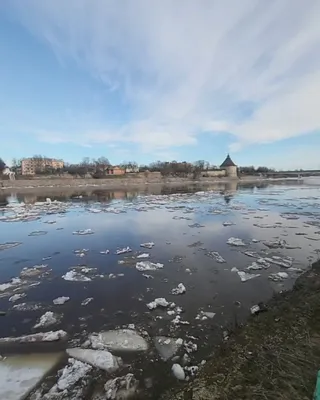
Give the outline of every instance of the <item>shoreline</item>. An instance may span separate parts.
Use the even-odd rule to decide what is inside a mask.
[[[168,187],[178,187],[192,185],[198,185],[205,186],[216,185],[218,190],[220,185],[225,185],[227,191],[229,185],[232,191],[238,185],[252,184],[293,183],[303,183],[303,180],[296,178],[274,178],[276,179],[266,178],[262,179],[255,177],[246,177],[242,179],[220,179],[214,178],[210,179],[206,178],[192,180],[185,178],[173,178],[157,180],[145,180],[132,178],[100,179],[102,180],[92,179],[46,179],[24,180],[18,180],[12,181],[6,180],[0,181],[0,194],[10,191],[26,191],[31,192],[45,189],[56,190],[72,190],[72,191],[101,189],[106,190],[128,190],[132,189],[141,190],[149,188]]]
[[[241,399],[290,400],[311,399],[315,389],[318,371],[320,367],[320,351],[319,347],[320,333],[320,260],[299,277],[291,290],[277,294],[266,304],[267,310],[256,315],[250,316],[244,326],[236,328],[230,335],[230,339],[218,347],[194,380],[182,388],[173,388],[161,396],[161,400],[180,400],[184,399],[201,400],[219,400],[232,398]]]

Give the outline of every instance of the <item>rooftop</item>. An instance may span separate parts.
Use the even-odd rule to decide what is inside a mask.
[[[220,168],[224,168],[232,166],[236,166],[232,160],[231,159],[229,154],[228,154],[225,160],[220,166]]]

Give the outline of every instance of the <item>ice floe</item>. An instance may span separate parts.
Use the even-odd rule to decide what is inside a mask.
[[[132,373],[128,373],[126,376],[118,377],[107,381],[105,385],[104,384],[104,389],[106,393],[106,399],[115,400],[125,400],[131,397],[135,396],[138,388],[139,382]]]
[[[81,305],[84,306],[88,305],[93,299],[92,297],[88,298],[87,298],[81,302]]]
[[[18,293],[20,294],[16,294],[10,297],[9,300],[11,302],[15,302],[27,296],[26,295],[25,293]]]
[[[132,249],[129,247],[124,247],[126,248],[118,249],[116,250],[115,254],[118,255],[132,252]]]
[[[159,263],[155,263],[148,261],[141,261],[136,263],[136,269],[139,271],[154,271],[160,269],[161,269],[165,266],[163,264]]]
[[[181,283],[179,284],[178,284],[177,288],[172,289],[171,293],[174,295],[184,294],[186,291],[186,290],[185,286]]]
[[[40,317],[39,322],[33,327],[36,329],[42,327],[47,327],[58,323],[60,319],[60,316],[50,311],[48,311]]]
[[[139,254],[137,257],[138,259],[145,258],[149,258],[150,256],[150,254],[148,253],[141,253],[143,254]]]
[[[97,349],[108,349],[112,351],[147,351],[149,346],[148,343],[139,333],[132,329],[121,329],[119,330],[115,330],[105,331],[95,334],[90,335],[89,340],[92,348]]]
[[[172,338],[164,336],[157,336],[152,340],[154,340],[154,344],[162,359],[162,360],[166,361],[172,358],[177,352],[182,345],[184,340],[180,339]]]
[[[73,232],[72,234],[75,235],[81,235],[79,236],[85,235],[89,235],[94,234],[94,231],[93,230],[89,228],[89,229],[78,230]]]
[[[7,242],[0,244],[0,251],[1,251],[13,248],[18,246],[22,244],[21,242]]]
[[[91,281],[91,278],[88,277],[81,274],[80,273],[73,270],[69,271],[61,277],[65,280],[68,281],[76,281],[80,282]]]
[[[61,296],[63,297],[59,297],[53,300],[53,303],[56,305],[62,305],[71,299],[69,298],[71,297]]]
[[[241,240],[243,239],[232,237],[231,237],[227,240],[227,244],[234,246],[243,246],[247,245]]]
[[[102,350],[96,350],[77,348],[70,348],[66,350],[66,351],[69,356],[78,360],[84,363],[86,363],[100,369],[104,370],[109,373],[114,372],[122,365],[122,359],[113,355],[108,351]]]
[[[260,274],[253,274],[247,273],[243,271],[237,271],[238,274],[240,278],[241,282],[245,282],[254,278],[256,278],[260,276]]]
[[[155,300],[147,304],[147,307],[151,310],[153,310],[157,308],[158,307],[162,307],[164,308],[169,306],[171,304],[164,298],[156,298]]]
[[[175,363],[172,367],[172,372],[176,379],[181,380],[185,380],[185,373],[183,369],[180,364]]]
[[[140,247],[151,249],[155,246],[155,243],[153,242],[148,242],[140,244]]]
[[[290,276],[285,272],[276,272],[278,273],[273,273],[269,275],[269,279],[273,281],[281,281],[288,278]]]
[[[62,330],[57,331],[41,332],[33,334],[21,336],[19,337],[8,337],[0,338],[0,346],[1,344],[14,343],[24,343],[45,342],[49,342],[61,340],[67,338],[67,332],[66,332]]]
[[[210,252],[206,253],[207,256],[214,259],[219,263],[226,263],[226,261],[218,252],[214,251],[208,251]]]
[[[68,365],[64,367],[58,380],[56,386],[59,391],[63,391],[70,388],[74,385],[80,380],[84,378],[88,373],[92,371],[92,366],[82,362],[73,358],[69,358]]]

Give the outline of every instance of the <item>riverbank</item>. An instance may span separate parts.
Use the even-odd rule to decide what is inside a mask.
[[[229,340],[220,347],[205,365],[195,380],[182,389],[173,390],[162,397],[163,400],[178,400],[182,399],[203,400],[237,399],[294,400],[311,399],[315,388],[317,373],[320,367],[320,261],[314,263],[311,269],[299,277],[291,291],[276,295],[267,305],[267,311],[252,316],[244,327],[238,328],[230,336]]]
[[[30,192],[45,188],[52,189],[73,189],[77,190],[104,189],[108,190],[127,189],[142,189],[151,186],[155,188],[161,186],[167,186],[176,187],[190,185],[226,185],[237,186],[238,183],[243,184],[250,183],[254,184],[290,182],[295,183],[300,183],[303,181],[296,178],[278,179],[264,179],[254,176],[246,176],[241,179],[219,178],[201,178],[197,179],[183,178],[140,178],[130,177],[126,178],[118,177],[106,179],[92,179],[88,178],[84,179],[32,179],[28,180],[20,179],[12,181],[8,180],[0,180],[0,192],[13,191],[19,191],[22,189]]]

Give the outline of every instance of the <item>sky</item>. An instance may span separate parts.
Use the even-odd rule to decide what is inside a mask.
[[[262,165],[280,169],[320,169],[320,27],[319,23],[320,1],[316,0],[196,0],[0,0],[0,156],[9,166],[12,159],[40,154],[77,163],[84,157],[97,158],[104,155],[114,164],[131,160],[144,164],[157,160],[193,161],[203,159],[215,165],[221,164],[228,152],[237,165]]]

